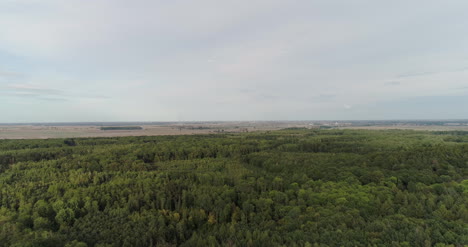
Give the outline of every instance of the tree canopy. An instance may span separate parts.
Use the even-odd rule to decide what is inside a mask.
[[[197,246],[468,246],[468,132],[426,132],[393,130],[381,131],[359,130],[322,130],[290,129],[283,131],[184,136],[54,139],[44,140],[0,140],[0,246]]]

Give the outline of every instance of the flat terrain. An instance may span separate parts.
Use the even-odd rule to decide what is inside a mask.
[[[112,137],[135,136],[185,135],[225,133],[235,133],[261,131],[270,131],[289,128],[299,128],[316,129],[320,128],[329,129],[358,129],[381,130],[395,129],[408,130],[441,131],[452,131],[457,130],[468,131],[468,120],[436,120],[405,121],[400,121],[272,121],[228,122],[140,122],[127,123],[123,122],[111,123],[68,123],[22,124],[0,124],[0,139],[40,139],[82,137]],[[125,130],[117,130],[112,128],[124,127],[122,126],[142,128],[143,129]],[[103,131],[102,127],[109,127]]]
[[[0,126],[0,139],[40,139],[59,138],[82,137],[112,137],[135,136],[149,136],[172,135],[182,135],[205,134],[222,133],[229,132],[233,133],[257,131],[267,131],[290,127],[288,124],[261,124],[241,125],[233,123],[223,123],[221,124],[199,124],[193,125],[189,124],[171,125],[141,125],[142,130],[101,130],[102,125],[89,126],[77,125],[63,126],[43,125],[6,125]]]
[[[389,125],[387,126],[355,126],[337,127],[340,129],[356,129],[377,130],[389,130],[393,129],[406,130],[411,130],[432,131],[468,131],[468,126],[430,126],[408,125]]]
[[[206,129],[181,129],[173,127],[163,126],[146,126],[141,130],[101,130],[99,126],[4,126],[0,128],[0,139],[39,139],[58,138],[81,137],[108,137],[131,136],[146,136],[171,135],[205,134],[211,132]]]

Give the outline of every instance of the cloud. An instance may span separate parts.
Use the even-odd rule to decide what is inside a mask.
[[[0,96],[18,98],[28,101],[29,100],[52,101],[56,102],[59,101],[69,101],[69,100],[65,92],[61,90],[43,87],[38,85],[28,84],[10,84],[5,87],[0,88],[1,91]]]
[[[439,74],[442,73],[459,72],[463,72],[468,70],[468,67],[464,67],[460,68],[448,68],[444,70],[435,71],[417,72],[409,72],[397,75],[396,77],[399,78],[406,78],[417,77],[421,77]]]
[[[457,88],[466,86],[468,57],[466,23],[468,18],[463,10],[468,7],[468,3],[462,2],[441,3],[435,0],[428,0],[423,4],[399,0],[384,4],[366,0],[357,3],[329,1],[240,0],[233,2],[212,0],[188,1],[153,1],[147,0],[125,1],[98,0],[94,1],[23,0],[0,2],[0,68],[7,68],[21,76],[0,72],[0,105],[8,103],[0,122],[21,117],[23,112],[47,110],[63,122],[72,110],[81,121],[93,120],[102,116],[109,120],[234,120],[303,119],[318,118],[337,119],[347,117],[344,112],[353,112],[381,102],[416,97],[451,96],[461,94]],[[68,104],[53,104],[53,99],[66,99]],[[348,105],[353,111],[342,111]]]
[[[431,72],[413,72],[401,74],[397,75],[397,78],[402,78],[413,77],[417,77],[431,75],[436,74],[441,72],[438,71],[435,71]]]
[[[334,99],[336,96],[336,94],[320,94],[319,97],[320,99],[329,100]]]
[[[6,96],[27,98],[40,100],[55,101],[67,101],[88,99],[105,100],[110,98],[110,97],[103,95],[85,94],[87,93],[70,92],[65,90],[54,88],[47,87],[35,84],[10,84],[5,87],[3,87],[1,95]]]
[[[384,85],[389,86],[396,86],[401,85],[401,82],[399,81],[387,81],[389,82],[385,82]]]
[[[7,90],[8,89],[18,94],[29,95],[34,95],[39,96],[43,95],[50,96],[64,96],[65,94],[66,93],[61,90],[44,87],[38,85],[26,84],[11,84],[7,86]]]
[[[8,77],[6,78],[14,77],[18,77],[23,75],[20,73],[9,71],[0,70],[0,78],[3,77]]]

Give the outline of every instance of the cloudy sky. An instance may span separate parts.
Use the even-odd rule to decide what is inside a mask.
[[[381,119],[468,119],[468,0],[375,1],[313,0],[173,0],[169,1],[155,0],[0,0],[0,122],[140,121],[249,120]]]

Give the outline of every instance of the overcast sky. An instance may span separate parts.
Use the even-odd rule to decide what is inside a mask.
[[[0,0],[0,122],[141,121],[254,120],[377,119],[468,119],[468,0],[375,1],[313,0],[173,0],[169,1],[155,0]]]

